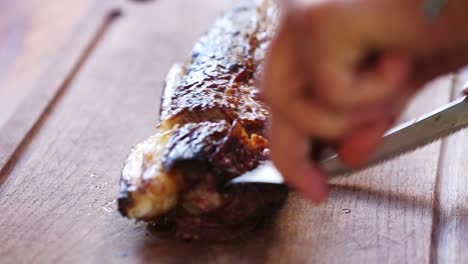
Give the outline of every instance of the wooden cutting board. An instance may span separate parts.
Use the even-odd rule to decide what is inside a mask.
[[[244,240],[221,244],[180,242],[157,236],[143,223],[136,223],[120,216],[116,209],[116,200],[120,171],[131,146],[149,136],[154,130],[161,90],[166,72],[172,64],[187,59],[194,42],[209,26],[213,19],[235,2],[214,0],[164,0],[143,3],[103,0],[87,0],[85,9],[63,9],[63,12],[85,12],[81,15],[63,17],[80,21],[70,39],[57,51],[47,70],[37,78],[31,78],[27,94],[0,130],[0,263],[465,263],[468,259],[467,248],[468,214],[468,160],[467,133],[463,132],[395,160],[333,183],[329,202],[319,205],[312,204],[295,193],[291,194],[286,205],[270,223]],[[462,72],[437,79],[410,106],[403,118],[408,120],[456,98],[468,74]],[[9,74],[9,85],[25,81],[20,74]],[[4,111],[12,99],[6,95],[0,98],[0,111]],[[13,87],[0,85],[0,94]]]

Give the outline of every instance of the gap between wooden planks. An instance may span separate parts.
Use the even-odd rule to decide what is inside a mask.
[[[18,157],[37,131],[41,126],[49,113],[71,83],[78,72],[114,19],[120,15],[120,10],[116,7],[110,7],[109,1],[100,1],[93,5],[90,13],[87,17],[87,22],[77,29],[73,38],[62,49],[49,71],[45,72],[42,78],[30,92],[28,96],[20,105],[12,118],[7,120],[1,129],[0,146],[0,187],[5,180],[7,175]]]
[[[90,8],[94,8],[93,0],[15,0],[13,1],[0,1],[0,123],[1,127],[34,84],[40,76],[51,64],[51,59],[57,51],[64,43]]]
[[[158,98],[165,74],[172,63],[188,58],[188,52],[196,39],[208,26],[212,19],[231,4],[220,1],[202,1],[162,0],[155,3],[124,6],[123,16],[115,21],[102,38],[95,38],[107,11],[83,24],[84,33],[76,33],[82,44],[72,49],[73,55],[68,54],[58,61],[60,72],[46,76],[37,86],[49,89],[45,97],[37,103],[38,96],[28,97],[16,116],[22,130],[14,129],[12,121],[5,127],[15,139],[12,144],[5,141],[2,133],[0,139],[17,154],[10,166],[1,170],[9,180],[0,190],[0,245],[0,259],[15,262],[58,262],[75,263],[126,262],[195,263],[358,263],[425,263],[438,260],[442,264],[447,258],[436,238],[431,245],[431,236],[440,237],[447,232],[437,226],[446,218],[432,210],[436,179],[441,167],[439,162],[441,143],[436,143],[409,155],[343,180],[333,183],[331,197],[327,205],[313,206],[296,194],[292,194],[286,206],[268,226],[245,240],[220,245],[179,242],[158,237],[149,233],[144,224],[136,224],[121,217],[114,209],[120,169],[130,146],[150,135],[157,116]],[[434,81],[425,93],[419,96],[403,118],[410,119],[448,102],[452,80],[450,76]],[[463,260],[463,240],[458,239],[455,232],[448,239],[459,246],[446,250],[453,256]],[[30,116],[27,112],[30,103],[38,105]],[[443,189],[435,197],[443,201]],[[96,45],[91,44],[93,39],[101,39]],[[441,201],[435,205],[445,206]]]
[[[468,145],[468,134],[465,129],[449,137],[443,141],[442,150],[438,171],[438,179],[436,187],[434,206],[434,223],[432,239],[433,244],[432,251],[432,263],[468,263],[468,253],[465,251],[468,244],[468,239],[467,235],[468,229]],[[451,97],[452,100],[460,97],[462,92],[468,82],[468,67],[459,72],[454,80]]]

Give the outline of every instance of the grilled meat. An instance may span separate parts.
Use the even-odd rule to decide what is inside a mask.
[[[269,158],[268,141],[265,136],[265,127],[269,117],[268,108],[261,100],[256,82],[261,70],[261,64],[274,28],[275,7],[268,0],[264,0],[261,5],[250,4],[232,10],[216,21],[212,28],[200,39],[193,50],[191,61],[185,65],[175,65],[168,75],[161,105],[160,121],[155,135],[134,147],[122,171],[119,211],[127,217],[153,222],[156,226],[172,229],[179,238],[223,241],[233,239],[252,229],[265,218],[273,214],[283,203],[287,193],[286,188],[281,186],[253,185],[236,185],[227,189],[223,186],[230,180],[252,169]]]

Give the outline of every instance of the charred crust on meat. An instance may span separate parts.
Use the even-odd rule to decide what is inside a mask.
[[[124,193],[121,193],[117,200],[118,211],[122,214],[121,215],[126,217],[128,216],[126,208],[128,207],[131,202],[131,196],[130,198],[127,192],[122,192]]]
[[[218,241],[231,240],[247,234],[272,215],[284,204],[288,191],[285,186],[245,184],[226,187],[228,181],[253,169],[269,158],[269,146],[265,132],[270,115],[268,108],[259,95],[260,91],[256,84],[260,74],[263,56],[274,27],[267,15],[267,11],[253,4],[233,9],[216,21],[212,28],[203,35],[192,51],[190,61],[184,66],[179,78],[171,78],[165,83],[161,104],[160,121],[155,135],[135,148],[130,155],[122,174],[121,191],[118,202],[119,210],[124,216],[150,222],[152,228],[171,232],[177,237],[190,240],[196,239]]]

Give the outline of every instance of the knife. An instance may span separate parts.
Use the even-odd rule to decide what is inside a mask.
[[[421,147],[429,144],[439,139],[444,138],[468,126],[468,98],[465,96],[421,117],[398,126],[391,129],[384,135],[382,144],[368,162],[366,166],[359,168],[350,168],[343,164],[336,154],[327,157],[319,162],[319,166],[323,169],[325,173],[331,177],[340,176],[352,172],[361,170],[378,164],[415,150]],[[275,167],[271,161],[266,161],[255,169],[233,179],[229,184],[246,183],[258,183],[283,184],[284,180],[281,174]]]

